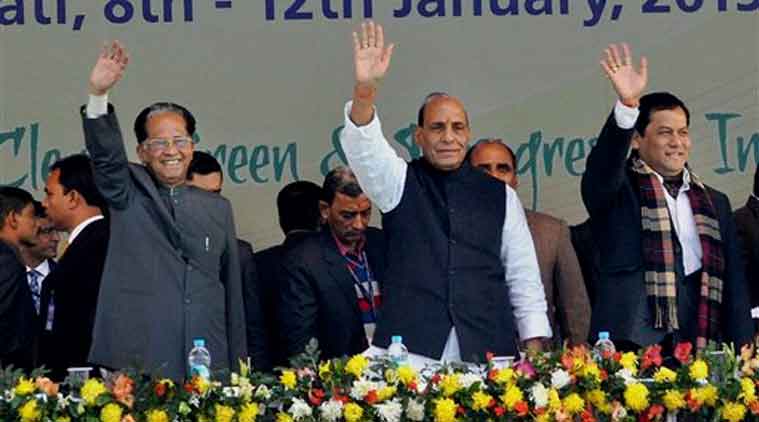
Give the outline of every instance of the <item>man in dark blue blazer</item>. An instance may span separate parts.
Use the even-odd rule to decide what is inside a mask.
[[[733,342],[739,345],[750,343],[752,335],[747,286],[744,277],[730,204],[726,195],[703,184],[687,163],[692,145],[688,129],[690,121],[687,107],[674,94],[656,93],[643,96],[647,81],[647,63],[644,57],[638,69],[633,66],[629,46],[610,45],[601,63],[619,98],[588,159],[582,182],[582,197],[591,218],[592,232],[600,253],[600,281],[596,289],[590,336],[600,331],[609,331],[613,340],[624,350],[656,343],[662,344],[665,352],[681,341],[692,341],[701,349],[711,342]]]

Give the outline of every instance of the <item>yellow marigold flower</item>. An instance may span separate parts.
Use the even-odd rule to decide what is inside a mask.
[[[360,405],[351,402],[345,405],[343,409],[343,414],[346,422],[357,422],[362,418],[364,410]]]
[[[85,401],[87,405],[91,406],[95,405],[96,399],[102,394],[106,393],[107,389],[105,385],[100,381],[96,379],[88,379],[80,389],[80,395]]]
[[[632,374],[636,374],[637,370],[638,358],[636,354],[632,352],[625,352],[621,357],[620,362],[621,366],[631,372]]]
[[[443,376],[439,384],[440,388],[443,393],[444,397],[449,397],[456,393],[461,387],[459,380],[459,374],[448,374]]]
[[[215,408],[215,422],[232,422],[235,415],[234,409],[228,406],[221,405],[216,403]]]
[[[555,389],[550,389],[549,392],[549,397],[548,406],[550,410],[555,411],[561,408],[561,401],[557,390]]]
[[[503,368],[498,370],[495,377],[495,382],[499,384],[506,384],[512,382],[515,376],[514,370],[510,368]]]
[[[284,412],[279,412],[277,415],[276,421],[279,422],[293,422],[293,418],[288,413]]]
[[[331,361],[325,361],[327,362],[320,363],[319,366],[318,374],[320,378],[327,378],[331,376]]]
[[[157,409],[153,409],[147,412],[146,417],[147,422],[169,422],[169,417],[167,413],[163,410]]]
[[[417,374],[415,370],[409,366],[405,365],[401,366],[397,369],[397,374],[399,379],[404,385],[408,385],[413,382],[417,379]]]
[[[395,395],[397,390],[396,387],[392,386],[386,386],[378,390],[377,395],[379,401],[383,401],[387,400],[391,398]]]
[[[742,421],[745,416],[747,408],[743,404],[734,402],[726,402],[722,409],[722,416],[723,420],[730,422],[737,422]]]
[[[243,405],[240,410],[238,416],[238,422],[255,422],[256,418],[258,415],[260,410],[258,404],[252,402]]]
[[[701,388],[702,392],[701,396],[705,404],[709,406],[715,406],[718,398],[718,391],[716,387],[712,385],[708,385]]]
[[[102,408],[100,414],[100,420],[103,422],[121,422],[122,415],[123,411],[122,407],[114,403],[109,403]]]
[[[205,394],[211,386],[209,381],[204,377],[197,376],[193,377],[192,382],[194,386],[200,393],[201,394]]]
[[[677,377],[677,373],[666,367],[660,367],[654,374],[653,379],[654,377],[655,382],[660,383],[670,383],[675,382]]]
[[[583,367],[580,373],[582,377],[593,380],[597,382],[601,382],[601,374],[600,369],[594,362]]]
[[[585,407],[585,401],[576,393],[570,393],[563,401],[564,410],[571,415],[579,413],[583,411]]]
[[[690,378],[697,381],[701,380],[705,380],[708,376],[708,366],[706,362],[700,359],[698,359],[691,364],[689,370],[689,374]]]
[[[676,390],[667,390],[662,397],[663,405],[670,411],[675,411],[685,407],[686,403],[684,399],[684,393]]]
[[[551,415],[548,413],[544,413],[535,417],[535,422],[551,422]]]
[[[648,401],[649,392],[648,388],[644,385],[640,383],[634,383],[627,386],[624,395],[626,406],[630,409],[636,412],[640,412],[646,409],[649,405],[649,399]]]
[[[297,377],[294,371],[288,370],[284,370],[279,378],[281,384],[285,386],[286,389],[292,389],[296,386],[297,382]]]
[[[525,398],[521,389],[515,385],[509,385],[504,393],[501,397],[501,400],[505,406],[509,410],[513,410],[514,406]]]
[[[472,409],[476,411],[485,410],[488,408],[493,398],[492,396],[479,390],[472,394]]]
[[[752,402],[757,400],[755,384],[750,378],[741,378],[741,393],[739,396],[746,405]]]
[[[28,401],[18,409],[18,414],[22,422],[35,422],[39,420],[41,415],[40,409],[38,409],[36,400],[32,399]]]
[[[355,355],[350,358],[346,364],[345,369],[347,373],[353,374],[356,378],[360,377],[364,370],[368,365],[368,360],[362,355]]]
[[[18,382],[14,390],[15,394],[21,396],[31,394],[36,390],[36,386],[34,382],[29,378],[21,377]]]
[[[606,393],[599,389],[595,389],[590,391],[586,394],[586,398],[594,407],[599,408],[603,407],[607,402],[607,398]]]
[[[456,422],[456,414],[458,406],[453,400],[449,399],[438,399],[435,403],[434,414],[434,418],[435,422]]]

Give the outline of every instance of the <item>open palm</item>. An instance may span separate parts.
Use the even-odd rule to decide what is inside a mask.
[[[393,43],[385,48],[384,41],[384,32],[382,26],[373,22],[362,23],[362,29],[361,34],[353,32],[354,44],[354,58],[355,78],[358,83],[373,83],[384,77],[388,70],[390,63],[394,47]]]
[[[123,47],[118,41],[114,41],[110,46],[105,46],[100,54],[96,63],[92,70],[89,81],[90,89],[93,94],[100,95],[104,94],[110,90],[122,77],[129,60],[128,55]]]
[[[632,65],[632,59],[630,49],[627,44],[622,44],[621,53],[619,46],[612,44],[604,51],[604,56],[601,61],[601,65],[605,73],[610,80],[613,87],[621,100],[629,102],[635,102],[640,98],[646,87],[648,82],[648,66],[646,57],[641,58],[639,70]]]

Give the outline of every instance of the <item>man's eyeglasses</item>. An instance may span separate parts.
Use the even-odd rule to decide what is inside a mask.
[[[165,138],[167,139],[155,138],[146,140],[143,144],[148,151],[155,153],[162,152],[170,148],[171,145],[175,146],[178,150],[186,149],[195,142],[191,137],[177,137],[175,138]]]

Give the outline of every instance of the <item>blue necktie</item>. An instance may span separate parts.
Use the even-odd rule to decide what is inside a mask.
[[[42,275],[36,270],[33,269],[27,272],[29,285],[32,295],[32,297],[37,315],[40,311],[40,290],[41,285],[40,280]]]

